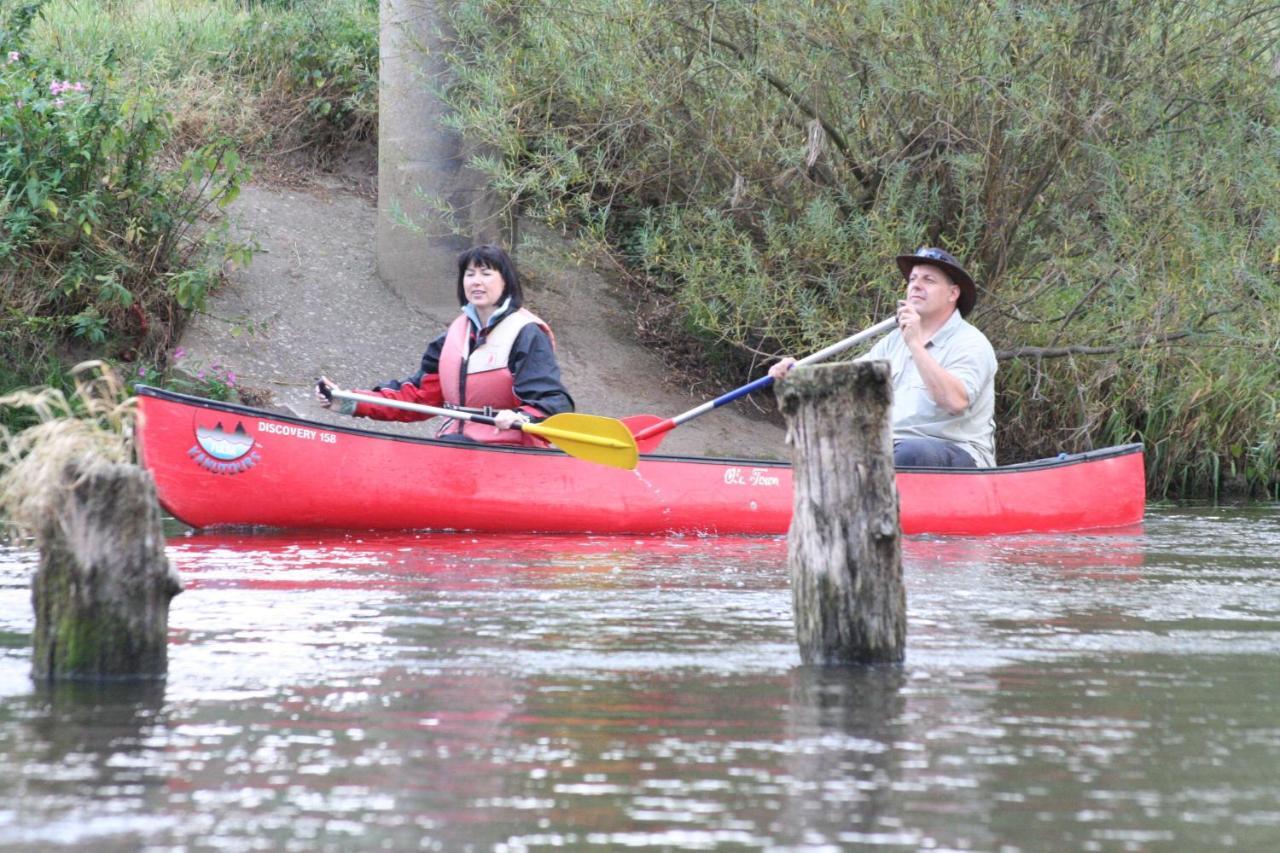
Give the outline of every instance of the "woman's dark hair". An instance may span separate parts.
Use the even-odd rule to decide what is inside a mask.
[[[514,310],[522,307],[523,301],[521,284],[513,262],[504,250],[492,245],[479,245],[464,251],[457,256],[457,296],[460,306],[465,306],[467,302],[464,286],[464,278],[467,269],[472,266],[494,270],[500,273],[504,281],[505,287],[499,302],[509,297],[511,301],[510,308]]]

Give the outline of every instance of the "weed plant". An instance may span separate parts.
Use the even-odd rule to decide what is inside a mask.
[[[87,348],[126,360],[154,358],[169,345],[181,312],[200,308],[227,260],[243,258],[243,247],[226,240],[223,228],[202,220],[234,198],[246,172],[233,148],[213,142],[186,152],[172,164],[161,163],[171,117],[154,92],[121,89],[116,83],[110,55],[86,71],[32,55],[25,40],[35,7],[24,7],[7,16],[0,31],[0,193],[0,336],[6,356],[6,388],[43,381],[65,351]]]
[[[716,383],[745,381],[780,353],[805,354],[890,314],[904,287],[891,257],[922,244],[941,245],[961,257],[980,283],[979,306],[971,317],[999,350],[997,457],[1007,462],[1132,441],[1146,442],[1149,489],[1154,496],[1280,495],[1277,453],[1280,346],[1280,8],[1261,0],[1172,5],[1148,0],[1087,4],[921,0],[831,3],[608,0],[461,0],[455,14],[453,123],[489,153],[473,162],[513,206],[605,244],[625,260],[659,330],[694,336],[725,373]]]
[[[131,395],[139,384],[160,387],[209,399],[229,402],[238,392],[237,376],[232,370],[216,362],[207,366],[188,358],[184,349],[179,347],[170,354],[164,368],[146,364],[138,366],[132,375],[128,377],[125,385]]]
[[[31,35],[37,50],[69,63],[92,64],[106,52],[117,58],[120,75],[134,85],[161,92],[172,112],[175,137],[180,146],[204,145],[213,135],[234,138],[241,156],[257,157],[300,152],[321,163],[329,163],[350,145],[371,139],[376,128],[378,40],[377,4],[371,0],[298,0],[294,2],[244,2],[240,0],[146,0],[124,4],[102,0],[48,0]]]
[[[235,74],[255,87],[263,115],[272,117],[274,150],[306,148],[318,164],[327,165],[354,144],[374,139],[377,125],[378,45],[377,4],[368,0],[340,2],[273,4],[288,7],[288,15],[274,9],[272,4],[264,4],[237,37],[231,56]]]
[[[313,161],[328,161],[341,147],[371,138],[376,119],[377,7],[371,0],[253,3],[225,0],[110,2],[106,0],[53,0],[29,4],[0,0],[0,355],[0,390],[39,384],[73,392],[61,365],[91,352],[132,364],[150,381],[215,394],[230,387],[212,371],[204,379],[169,371],[168,353],[188,311],[199,310],[228,262],[247,262],[253,245],[229,240],[219,209],[234,199],[247,175],[246,158],[303,152]],[[12,410],[0,422],[18,425]]]

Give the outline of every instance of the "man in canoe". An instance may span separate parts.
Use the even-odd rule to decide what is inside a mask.
[[[440,437],[468,439],[484,443],[547,446],[542,439],[518,427],[575,409],[573,400],[561,382],[552,333],[546,323],[524,307],[520,281],[512,259],[499,247],[484,245],[463,251],[457,258],[457,296],[462,312],[444,332],[431,341],[422,357],[419,370],[409,378],[381,383],[367,393],[420,405],[492,409],[493,424],[447,419],[438,433]],[[339,387],[325,377],[320,378],[316,394],[322,404],[346,414],[383,420],[424,420],[431,415],[330,396]]]
[[[893,391],[891,415],[895,466],[962,467],[994,467],[994,381],[997,365],[994,350],[985,336],[964,319],[973,309],[977,296],[975,282],[952,255],[938,248],[925,247],[895,259],[907,282],[905,298],[897,304],[897,328],[874,345],[863,358],[890,361]],[[785,357],[768,370],[775,381],[783,378],[797,360]]]

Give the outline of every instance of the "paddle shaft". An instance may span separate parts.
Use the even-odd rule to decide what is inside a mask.
[[[444,417],[496,426],[496,418],[464,411],[407,402],[396,399],[337,390],[331,390],[332,397],[400,409],[430,415]],[[626,449],[628,445],[613,438],[563,430],[552,425],[528,423],[518,424],[513,428],[546,438],[554,443],[556,439],[594,445],[607,448]]]
[[[671,418],[653,424],[635,434],[637,441],[654,437],[714,409],[770,386],[774,383],[773,377],[766,375],[756,380]],[[887,332],[897,324],[896,315],[885,319],[870,327],[799,360],[796,366],[817,363],[854,346],[863,341]]]

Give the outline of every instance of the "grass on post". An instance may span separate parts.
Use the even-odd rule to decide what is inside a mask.
[[[133,462],[132,426],[136,398],[126,397],[124,385],[116,374],[100,360],[80,363],[72,371],[76,390],[69,397],[58,389],[21,390],[0,398],[0,408],[26,409],[36,417],[34,425],[14,432],[0,425],[0,520],[5,524],[0,529],[14,539],[38,537],[43,527],[65,498],[67,490],[76,484],[67,481],[66,472],[71,461],[87,460],[86,471],[100,464],[121,464]]]

